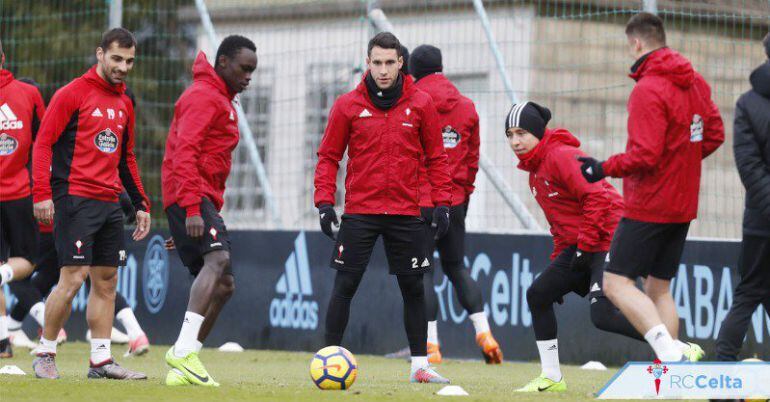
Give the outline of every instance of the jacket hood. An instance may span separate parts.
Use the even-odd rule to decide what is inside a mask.
[[[232,92],[221,77],[216,72],[213,67],[209,62],[204,52],[200,51],[197,56],[192,67],[193,79],[195,81],[199,81],[207,83],[215,88],[226,97],[231,100],[235,97],[236,93]]]
[[[12,73],[8,70],[0,68],[0,88],[4,87],[14,80],[14,77]]]
[[[683,88],[688,88],[693,84],[695,77],[695,72],[689,60],[677,52],[669,48],[665,47],[649,53],[636,70],[629,75],[633,79],[637,81],[646,76],[660,76]]]
[[[581,142],[572,134],[568,130],[558,128],[553,130],[547,129],[542,139],[533,150],[526,154],[518,156],[519,160],[518,168],[525,171],[532,172],[536,171],[542,162],[553,148],[563,145],[579,148]]]
[[[750,76],[750,82],[754,91],[767,98],[770,98],[770,60],[768,60],[753,71]]]
[[[427,75],[415,83],[415,87],[429,94],[433,100],[437,110],[441,113],[447,113],[454,109],[459,102],[462,96],[459,91],[451,81],[443,74],[436,73]]]
[[[124,81],[119,84],[111,84],[101,77],[98,74],[96,70],[98,65],[94,65],[82,76],[86,81],[95,86],[103,89],[108,92],[110,92],[121,95],[125,93],[126,85]]]

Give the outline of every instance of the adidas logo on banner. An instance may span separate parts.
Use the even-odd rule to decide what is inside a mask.
[[[304,232],[300,232],[294,243],[294,251],[290,254],[285,263],[285,271],[280,277],[275,287],[276,293],[285,297],[281,298],[277,297],[271,301],[269,311],[270,324],[272,327],[314,330],[318,327],[318,302],[305,299],[313,296],[313,291],[310,272],[306,241]]]
[[[6,102],[0,108],[0,130],[8,130],[23,129],[23,122],[17,118],[17,117]]]
[[[94,117],[103,117],[103,115],[99,108],[98,107],[92,112],[91,116]]]
[[[364,109],[359,115],[360,118],[370,117],[373,115],[366,109]]]

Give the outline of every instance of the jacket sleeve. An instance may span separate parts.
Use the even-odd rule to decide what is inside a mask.
[[[33,142],[35,140],[45,113],[45,105],[41,95],[39,91],[35,88],[33,92],[33,100],[34,110],[32,118],[32,125],[31,129]]]
[[[664,100],[648,86],[637,84],[629,97],[628,106],[628,139],[626,152],[612,156],[603,164],[604,173],[608,176],[615,177],[622,177],[654,169],[659,164],[665,145],[665,135],[668,125],[666,108]]]
[[[33,199],[35,203],[52,199],[51,178],[52,148],[70,122],[73,114],[78,112],[79,103],[73,92],[72,86],[68,85],[55,93],[41,122],[33,149]]]
[[[582,218],[579,229],[577,246],[581,251],[594,252],[602,251],[602,234],[605,230],[607,213],[611,203],[602,181],[589,183],[583,178],[580,172],[580,163],[576,157],[585,155],[576,148],[568,149],[562,149],[556,151],[552,164],[560,180],[567,188],[571,196],[577,199],[581,207],[581,214]]]
[[[473,112],[473,126],[468,141],[468,152],[466,155],[464,163],[468,170],[467,181],[465,185],[466,202],[475,189],[475,179],[479,168],[480,148],[480,141],[479,118],[475,110]]]
[[[135,144],[135,114],[134,109],[130,101],[125,102],[128,113],[128,123],[124,132],[119,165],[118,167],[120,180],[129,196],[136,211],[143,210],[141,211],[150,212],[150,202],[146,194],[142,184],[134,150]]]
[[[737,102],[734,121],[734,142],[733,149],[736,163],[740,178],[746,190],[746,196],[750,203],[758,206],[763,216],[770,219],[770,168],[763,158],[763,150],[758,141],[745,106],[745,97],[741,97]]]
[[[328,122],[320,145],[317,154],[318,160],[315,172],[314,183],[315,187],[314,202],[315,206],[317,207],[323,204],[335,204],[336,183],[339,167],[339,163],[343,156],[348,144],[350,136],[350,121],[344,112],[344,99],[338,99],[330,110]]]
[[[703,117],[704,126],[703,141],[701,145],[702,158],[704,159],[710,155],[723,144],[725,137],[725,133],[723,121],[717,105],[713,101],[711,97],[711,89],[702,77],[700,77],[701,88],[701,95],[706,106],[706,111]]]
[[[420,139],[424,151],[427,170],[427,176],[432,188],[431,195],[434,206],[449,206],[452,204],[451,181],[446,152],[443,145],[443,136],[442,136],[438,113],[432,101],[428,101],[423,108],[423,120],[420,131]]]
[[[180,207],[185,208],[187,217],[200,216],[200,205],[202,201],[201,185],[203,181],[198,168],[200,160],[202,144],[210,127],[216,118],[217,105],[209,101],[207,97],[192,99],[187,99],[185,103],[179,105],[177,120],[177,144],[174,156],[176,173],[181,180],[177,189],[177,202]]]

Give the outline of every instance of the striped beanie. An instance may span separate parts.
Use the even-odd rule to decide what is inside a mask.
[[[549,109],[532,102],[525,102],[514,104],[506,117],[505,128],[506,134],[510,128],[515,127],[522,128],[535,136],[539,139],[542,139],[547,125],[551,118],[551,113]]]

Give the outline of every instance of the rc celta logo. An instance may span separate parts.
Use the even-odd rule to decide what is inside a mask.
[[[150,313],[155,314],[161,310],[164,304],[168,290],[169,278],[169,257],[168,252],[164,246],[165,241],[163,237],[159,235],[154,235],[148,244],[144,258],[142,270],[143,294],[146,307]]]
[[[647,367],[647,372],[653,375],[656,393],[656,395],[659,395],[661,381],[661,377],[668,372],[668,367],[662,364],[659,359],[655,359],[652,365]]]

